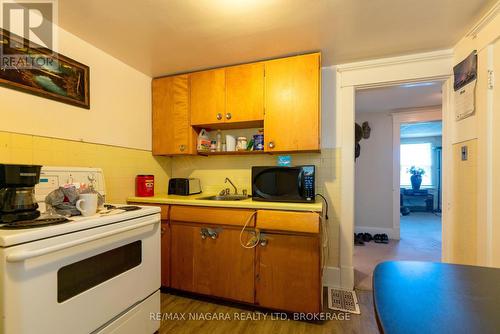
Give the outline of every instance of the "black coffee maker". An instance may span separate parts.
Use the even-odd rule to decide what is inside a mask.
[[[34,193],[34,187],[39,181],[41,166],[35,165],[24,165],[0,164],[0,223],[7,223],[37,219],[40,215]]]

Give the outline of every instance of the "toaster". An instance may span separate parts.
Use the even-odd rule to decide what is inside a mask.
[[[168,191],[168,195],[182,195],[186,196],[189,195],[198,194],[202,193],[200,180],[196,178],[173,178],[169,180]]]

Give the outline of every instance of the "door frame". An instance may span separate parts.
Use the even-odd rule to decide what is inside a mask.
[[[353,240],[355,214],[354,213],[355,188],[354,171],[354,151],[355,93],[357,89],[370,88],[407,83],[412,83],[432,81],[445,81],[443,95],[443,115],[447,116],[450,110],[448,102],[450,100],[453,63],[453,49],[416,54],[405,56],[388,58],[338,65],[336,69],[336,102],[337,120],[341,150],[340,215],[339,237],[340,249],[339,263],[340,269],[340,287],[353,290],[354,282],[353,251],[354,247]],[[450,165],[448,161],[448,152],[451,148],[450,137],[447,130],[449,121],[447,117],[443,117],[443,169]],[[449,178],[443,178],[443,203],[445,203],[445,192]],[[443,210],[442,221],[444,226],[446,219],[446,210]]]
[[[400,240],[400,140],[400,128],[401,124],[436,121],[442,120],[442,107],[435,107],[409,110],[401,112],[396,112],[392,113],[393,125],[393,169],[392,167],[393,177],[393,236],[396,240]]]

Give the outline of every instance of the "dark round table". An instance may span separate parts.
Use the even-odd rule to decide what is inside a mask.
[[[500,269],[496,268],[428,262],[404,261],[391,261],[381,263],[375,268],[373,278],[373,292],[375,312],[380,331],[387,334],[436,333],[500,333]]]

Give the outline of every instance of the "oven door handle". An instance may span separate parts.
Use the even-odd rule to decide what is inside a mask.
[[[143,227],[154,224],[159,223],[159,219],[155,218],[132,226],[129,226],[95,235],[53,246],[35,250],[22,251],[20,252],[11,254],[6,257],[7,262],[20,262],[29,259],[41,256],[72,247],[85,243],[91,242],[97,240]]]

